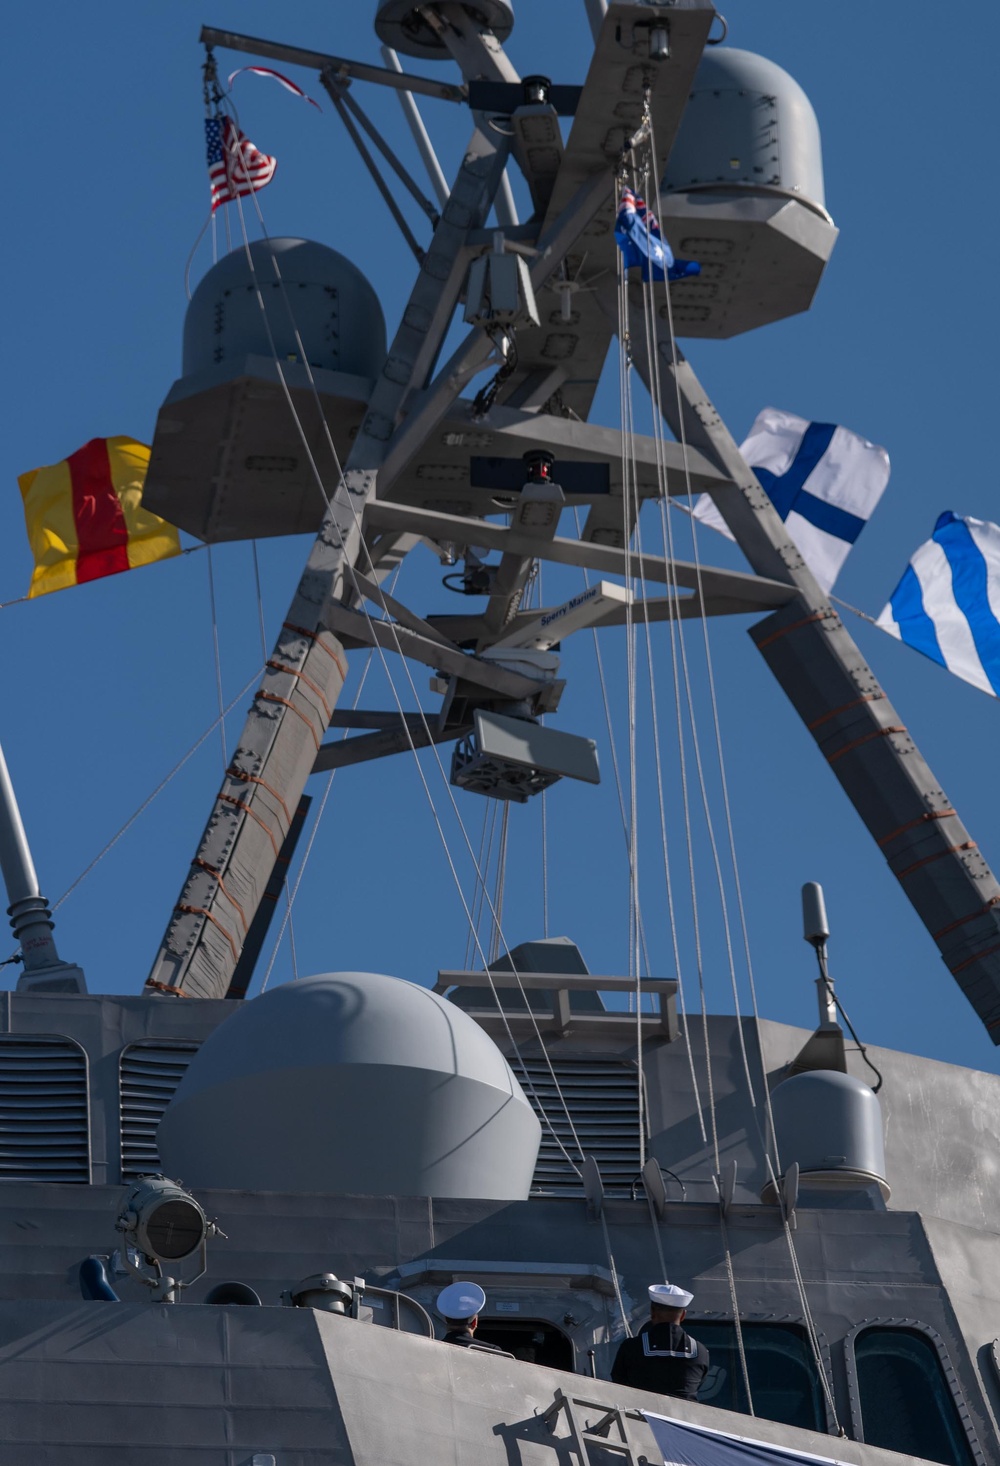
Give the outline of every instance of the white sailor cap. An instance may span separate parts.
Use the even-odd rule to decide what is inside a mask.
[[[485,1304],[486,1295],[483,1289],[474,1283],[466,1281],[456,1281],[444,1288],[438,1296],[436,1303],[438,1313],[445,1319],[467,1320],[478,1314]]]
[[[693,1300],[692,1293],[676,1285],[667,1283],[649,1285],[648,1292],[651,1302],[667,1308],[687,1308]]]

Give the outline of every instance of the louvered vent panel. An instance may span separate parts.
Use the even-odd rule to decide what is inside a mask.
[[[88,1079],[85,1053],[75,1042],[57,1037],[17,1038],[0,1035],[0,1180],[90,1183]]]
[[[553,1059],[553,1069],[584,1154],[595,1156],[608,1195],[626,1195],[640,1171],[638,1069],[631,1065],[583,1059]],[[547,1062],[537,1057],[523,1060],[531,1082],[528,1086],[516,1059],[512,1065],[532,1106],[542,1121],[541,1145],[532,1185],[532,1194],[583,1195],[582,1185],[553,1138],[552,1129],[577,1165],[580,1156]]]
[[[120,1063],[120,1107],[122,1180],[129,1180],[143,1174],[159,1172],[161,1165],[156,1143],[156,1129],[198,1046],[194,1044],[168,1046],[136,1044],[126,1047],[122,1052]]]

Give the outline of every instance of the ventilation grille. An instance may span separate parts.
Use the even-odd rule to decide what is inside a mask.
[[[83,1049],[66,1038],[16,1038],[4,1036],[0,1038],[0,1176],[1,1180],[90,1183],[90,1166],[87,1061]]]
[[[638,1069],[633,1065],[586,1059],[553,1059],[552,1066],[584,1155],[594,1156],[609,1195],[628,1195],[630,1186],[640,1172]],[[553,1138],[552,1130],[578,1166],[579,1153],[547,1062],[540,1058],[527,1058],[522,1062],[531,1086],[524,1080],[522,1066],[516,1059],[511,1065],[542,1124],[541,1146],[532,1184],[532,1194],[582,1196],[582,1185]]]
[[[120,1109],[122,1180],[129,1180],[143,1174],[159,1172],[161,1165],[156,1143],[156,1129],[187,1068],[198,1048],[197,1044],[157,1045],[134,1044],[122,1050],[120,1065]]]

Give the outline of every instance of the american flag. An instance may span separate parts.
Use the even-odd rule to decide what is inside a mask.
[[[229,117],[212,117],[205,120],[208,171],[210,179],[212,211],[239,196],[245,196],[263,187],[272,180],[276,166],[276,159],[259,151],[234,124]]]

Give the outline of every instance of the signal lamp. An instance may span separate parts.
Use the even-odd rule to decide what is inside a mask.
[[[199,1203],[177,1183],[163,1176],[152,1175],[140,1178],[125,1192],[115,1224],[128,1245],[123,1251],[122,1261],[126,1269],[154,1291],[154,1301],[175,1302],[178,1291],[202,1276],[207,1265],[207,1239],[217,1235],[224,1236],[213,1221],[208,1220]],[[164,1275],[161,1264],[181,1261],[199,1252],[201,1267],[195,1278],[182,1281]],[[129,1248],[134,1248],[155,1271],[153,1279],[143,1272],[129,1259]]]

